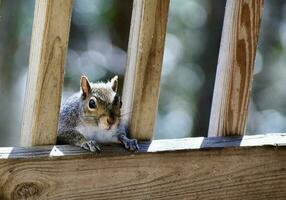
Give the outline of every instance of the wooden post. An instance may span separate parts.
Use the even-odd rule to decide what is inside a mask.
[[[125,75],[123,94],[123,115],[125,116],[123,120],[128,124],[131,137],[143,140],[147,140],[152,139],[157,109],[159,94],[160,80],[165,39],[168,13],[169,4],[169,0],[134,0],[129,42],[127,67]]]
[[[21,137],[21,145],[26,146],[50,144],[55,144],[56,140],[58,119],[60,104],[65,62],[66,54],[67,50],[71,16],[72,4],[72,0],[36,0],[35,7],[31,46],[28,76],[26,90]]]
[[[258,38],[263,5],[263,0],[227,0],[224,21],[221,43],[218,62],[214,93],[208,135],[211,136],[228,136],[243,135],[245,131],[246,125],[249,101],[249,97],[251,88],[252,78]]]

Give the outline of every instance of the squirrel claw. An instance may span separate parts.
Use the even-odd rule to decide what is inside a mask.
[[[136,152],[140,151],[139,150],[139,146],[138,143],[136,139],[133,139],[129,142],[131,143],[130,148],[131,146],[130,150],[132,150]]]
[[[99,146],[96,141],[92,140],[88,141],[86,141],[81,144],[81,147],[86,150],[88,151],[95,152],[100,152],[101,150]]]
[[[122,142],[124,146],[127,150],[131,150],[132,151],[137,152],[139,151],[139,147],[138,143],[136,139],[125,139],[127,140],[123,140]]]

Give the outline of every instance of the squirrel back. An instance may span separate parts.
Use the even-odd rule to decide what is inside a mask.
[[[79,91],[71,96],[62,104],[60,112],[59,123],[58,130],[59,132],[63,132],[67,129],[70,129],[75,127],[81,122],[79,121],[80,111],[81,94]]]

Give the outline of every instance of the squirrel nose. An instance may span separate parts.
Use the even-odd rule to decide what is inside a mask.
[[[107,118],[107,122],[110,126],[111,125],[114,123],[114,118],[109,117]]]

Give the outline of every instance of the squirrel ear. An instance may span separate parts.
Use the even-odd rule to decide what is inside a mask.
[[[80,84],[82,92],[82,97],[83,95],[84,99],[87,97],[91,90],[90,84],[88,78],[85,76],[81,76],[80,80]]]
[[[114,76],[111,80],[111,87],[114,92],[117,92],[118,84],[118,76]]]

